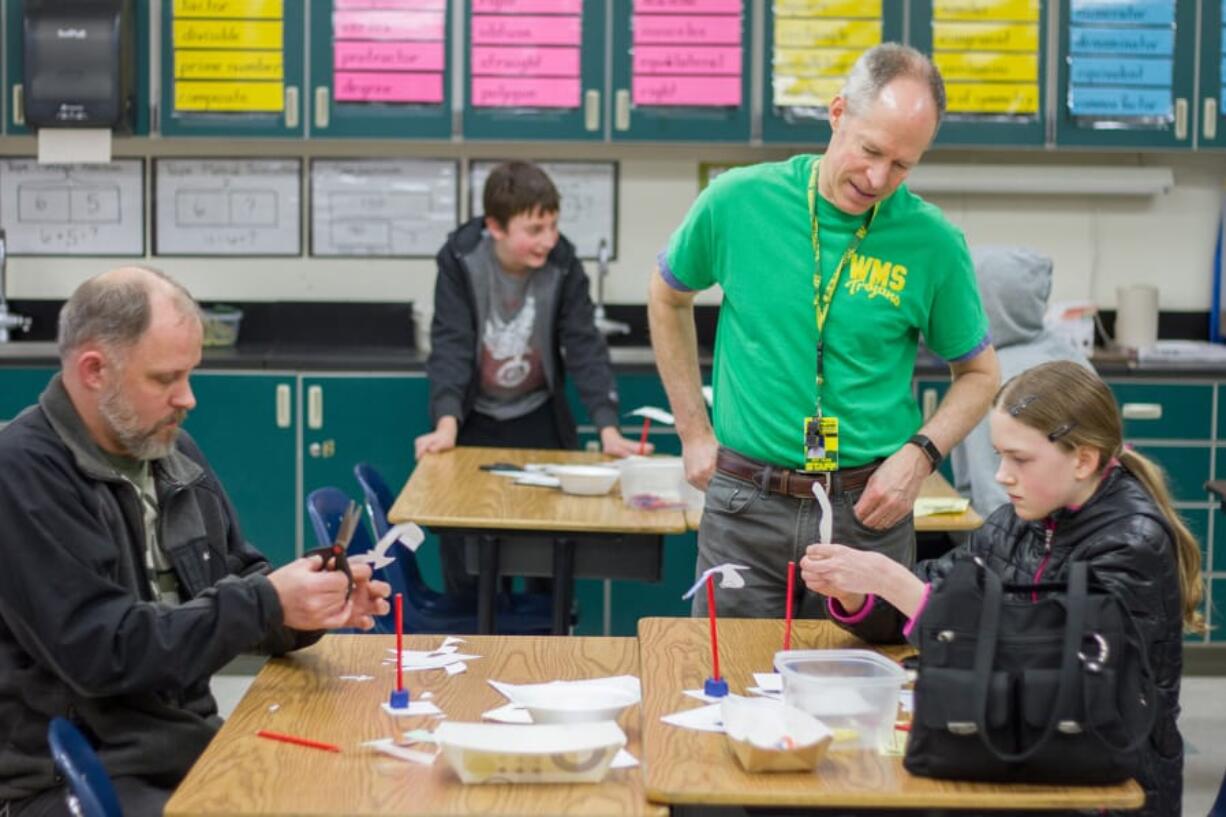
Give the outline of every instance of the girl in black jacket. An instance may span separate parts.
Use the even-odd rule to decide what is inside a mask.
[[[1063,360],[1038,366],[1008,381],[996,395],[990,417],[992,443],[1002,459],[996,477],[1009,495],[1009,504],[999,507],[964,545],[941,558],[920,563],[913,572],[879,554],[833,545],[812,544],[800,566],[808,588],[828,596],[831,617],[868,641],[910,635],[929,595],[958,559],[977,555],[1008,584],[1063,580],[1072,561],[1086,561],[1124,602],[1139,625],[1157,681],[1159,709],[1138,776],[1147,800],[1142,815],[1177,817],[1181,812],[1183,745],[1177,727],[1183,632],[1204,632],[1204,620],[1198,609],[1203,593],[1199,546],[1173,507],[1163,473],[1155,464],[1122,444],[1122,423],[1112,392],[1094,373]]]

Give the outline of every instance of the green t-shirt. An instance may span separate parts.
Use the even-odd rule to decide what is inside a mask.
[[[667,281],[696,291],[719,283],[724,293],[717,332],[713,378],[715,434],[720,443],[748,456],[792,469],[803,467],[803,424],[816,406],[816,326],[813,279],[814,265],[807,191],[811,169],[819,157],[801,154],[786,161],[731,170],[720,175],[699,197],[670,240],[660,268]],[[938,210],[903,187],[882,203],[868,233],[844,269],[825,324],[823,414],[839,419],[840,467],[854,467],[894,453],[922,423],[911,385],[918,339],[921,334],[932,351],[950,361],[969,356],[987,344],[988,329],[964,236]],[[865,216],[844,214],[818,194],[823,289]]]

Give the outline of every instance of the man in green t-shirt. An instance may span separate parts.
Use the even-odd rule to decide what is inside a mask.
[[[914,561],[913,503],[924,479],[984,414],[998,384],[998,370],[964,237],[937,209],[901,186],[934,138],[946,101],[940,73],[924,55],[903,45],[883,44],[863,54],[828,109],[832,135],[824,156],[807,155],[725,172],[701,194],[661,255],[651,282],[649,309],[653,344],[683,444],[687,479],[708,492],[699,540],[698,571],[727,560],[749,565],[746,588],[719,596],[722,614],[755,617],[783,617],[787,560],[799,561],[807,545],[818,540],[821,511],[812,493],[815,481],[831,496],[835,542],[880,550],[907,565]],[[701,397],[693,314],[695,292],[719,284],[723,292],[714,363],[714,432]],[[937,412],[922,425],[911,383],[919,336],[951,365],[953,384]],[[797,600],[797,615],[824,615],[819,596]],[[871,610],[843,611],[831,606],[833,616],[869,616]],[[705,597],[696,595],[695,614],[705,613]]]

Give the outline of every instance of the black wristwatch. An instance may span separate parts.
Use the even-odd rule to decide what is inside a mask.
[[[926,435],[917,433],[911,436],[906,442],[915,445],[921,449],[930,461],[933,473],[937,470],[944,458],[944,456],[934,443]]]

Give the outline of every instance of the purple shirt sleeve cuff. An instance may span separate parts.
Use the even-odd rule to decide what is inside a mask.
[[[828,611],[833,619],[843,624],[854,625],[864,620],[874,608],[875,598],[874,594],[869,594],[860,608],[855,614],[848,614],[837,600],[832,597],[828,597],[827,602]]]
[[[675,276],[668,265],[666,256],[667,254],[667,249],[663,249],[658,252],[657,260],[658,268],[663,279],[668,286],[673,289],[682,292],[692,292],[696,290],[686,285]]]
[[[905,638],[909,639],[912,631],[922,614],[926,606],[931,590],[931,583],[925,583],[920,602],[914,614],[908,621],[904,628],[902,633]]]
[[[948,360],[950,363],[960,362],[974,358],[991,345],[991,339],[990,335],[985,335],[983,339],[975,346],[970,350],[962,355]]]

